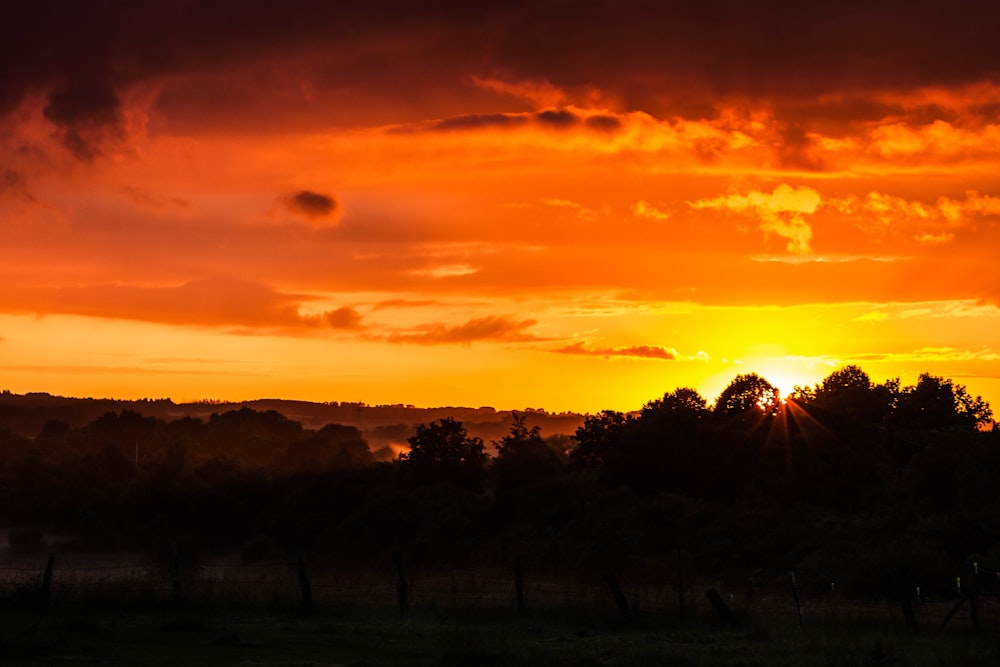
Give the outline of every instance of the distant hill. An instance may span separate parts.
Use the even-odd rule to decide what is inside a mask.
[[[446,407],[420,408],[409,405],[370,405],[353,402],[319,403],[278,399],[261,399],[240,402],[202,401],[191,403],[176,403],[169,399],[124,400],[62,397],[43,393],[16,394],[5,391],[0,393],[0,429],[7,428],[26,437],[34,438],[48,421],[61,421],[74,428],[84,426],[106,413],[128,410],[167,421],[190,417],[206,420],[214,413],[219,414],[246,407],[261,412],[274,410],[310,429],[318,429],[331,423],[354,426],[360,430],[373,450],[393,444],[403,444],[417,425],[448,417],[461,421],[471,435],[481,437],[488,444],[509,432],[513,411],[499,411],[491,407]],[[516,412],[527,415],[527,426],[539,426],[543,436],[572,435],[584,420],[584,415],[573,413],[549,413],[535,408]]]

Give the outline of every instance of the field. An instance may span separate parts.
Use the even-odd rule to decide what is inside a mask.
[[[107,568],[82,562],[53,572],[48,606],[40,599],[40,571],[6,569],[0,605],[0,662],[6,666],[39,664],[317,666],[448,665],[663,666],[780,665],[849,667],[871,665],[996,665],[1000,660],[1000,611],[990,599],[980,599],[980,628],[973,629],[967,603],[942,627],[954,600],[928,601],[913,605],[921,632],[908,632],[897,604],[804,594],[800,626],[790,589],[779,586],[735,593],[721,589],[737,620],[726,624],[703,595],[711,582],[691,582],[685,598],[685,619],[679,620],[676,587],[623,581],[621,586],[629,601],[631,620],[624,619],[606,583],[567,577],[525,582],[526,613],[517,614],[512,577],[502,572],[409,572],[407,610],[399,611],[394,575],[389,569],[335,573],[316,568],[311,580],[312,611],[305,610],[294,560],[262,565],[204,565],[186,570],[181,597],[174,599],[170,568],[131,564]]]
[[[584,667],[628,665],[800,665],[833,666],[890,665],[996,665],[1000,656],[995,633],[959,631],[913,637],[889,623],[825,622],[799,630],[782,619],[760,619],[743,627],[723,628],[709,622],[667,626],[626,628],[560,619],[519,619],[513,616],[416,614],[402,619],[383,616],[300,615],[273,613],[221,613],[191,611],[183,613],[103,613],[3,614],[1,650],[4,664],[239,665],[282,666],[361,665],[570,665]]]

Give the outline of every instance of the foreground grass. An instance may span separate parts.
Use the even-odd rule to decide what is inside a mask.
[[[194,609],[183,610],[120,610],[95,614],[68,609],[44,612],[0,611],[0,665],[72,664],[131,665],[239,665],[295,667],[320,666],[470,666],[545,665],[574,667],[661,666],[694,667],[724,665],[850,667],[892,665],[995,665],[1000,663],[1000,644],[995,630],[975,631],[958,628],[911,637],[898,624],[835,620],[798,629],[787,617],[766,618],[730,629],[705,619],[679,624],[646,623],[633,628],[587,619],[521,619],[505,613],[415,613],[403,618],[367,613],[300,615],[290,611]]]

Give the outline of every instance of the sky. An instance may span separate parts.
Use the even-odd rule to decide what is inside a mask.
[[[738,373],[757,372],[785,391],[814,384],[845,364],[859,364],[876,381],[897,377],[909,385],[925,372],[950,378],[1000,407],[1000,49],[1000,6],[993,2],[616,2],[560,0],[525,2],[63,2],[6,2],[0,39],[0,389],[96,397],[248,400],[262,398],[566,411],[633,410],[677,387],[694,387],[711,402]]]

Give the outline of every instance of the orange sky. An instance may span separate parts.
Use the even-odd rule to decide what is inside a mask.
[[[1000,13],[991,3],[841,3],[830,13],[798,3],[650,3],[569,1],[517,3],[244,3],[31,3],[0,28],[0,388],[83,396],[247,399],[261,397],[586,411],[630,410],[679,386],[693,386],[711,401],[736,374],[756,370],[783,389],[818,382],[841,364],[858,363],[877,380],[898,376],[912,384],[921,371],[947,376],[1000,406],[1000,56],[995,46]]]

